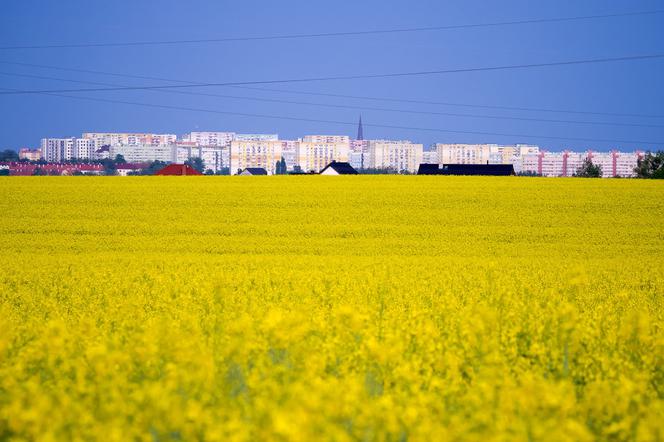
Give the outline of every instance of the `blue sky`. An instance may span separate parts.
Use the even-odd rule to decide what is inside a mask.
[[[17,62],[205,82],[220,82],[381,73],[533,63],[642,54],[664,53],[664,14],[583,21],[364,36],[155,46],[87,48],[0,50],[0,62]],[[433,26],[655,10],[661,2],[648,0],[614,1],[600,0],[541,2],[520,0],[488,1],[467,0],[429,1],[254,1],[117,0],[112,2],[81,0],[4,0],[0,17],[0,46],[187,39],[330,32]],[[354,122],[361,112],[365,125],[365,138],[409,139],[428,145],[435,142],[533,143],[549,149],[664,149],[664,118],[604,116],[471,108],[424,104],[381,102],[218,87],[196,91],[237,96],[404,110],[610,123],[601,125],[416,114],[327,107],[141,91],[88,92],[79,96],[242,113]],[[395,78],[329,81],[271,86],[285,90],[485,105],[664,115],[664,59],[627,62]],[[354,126],[152,108],[39,95],[0,96],[0,149],[38,145],[41,137],[76,136],[85,131],[134,131],[182,133],[194,130],[276,133],[285,139],[316,133],[355,135]],[[22,74],[136,86],[168,83],[53,70],[0,63],[0,87],[15,89],[59,89],[91,87],[83,84],[6,75]],[[370,124],[471,132],[503,133],[509,136],[382,128]],[[618,126],[613,123],[650,125],[655,127]],[[573,138],[603,139],[611,141],[580,141]]]

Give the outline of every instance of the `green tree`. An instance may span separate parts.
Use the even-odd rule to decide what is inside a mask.
[[[2,151],[0,151],[0,161],[5,162],[15,162],[19,161],[18,153],[15,151],[11,149],[6,149]]]
[[[286,162],[283,156],[282,156],[280,160],[276,162],[276,174],[280,175],[287,174],[287,167]]]
[[[104,168],[104,174],[107,175],[115,175],[117,172],[116,162],[114,160],[108,159],[104,159],[100,161],[100,163]]]
[[[114,160],[115,163],[118,164],[123,164],[127,163],[123,155],[119,154],[117,154]]]
[[[204,174],[207,175],[213,175],[215,174],[213,170],[212,169],[209,169],[205,170]]]
[[[205,165],[203,160],[199,157],[192,157],[194,158],[189,158],[185,163],[199,172],[203,173],[205,169]]]
[[[2,168],[4,169],[0,169],[0,176],[9,176],[9,169],[7,168]]]
[[[167,165],[168,164],[164,162],[159,160],[156,160],[152,162],[145,168],[139,173],[142,175],[153,175]]]
[[[591,178],[598,178],[602,176],[602,169],[600,165],[593,164],[591,158],[586,158],[581,166],[576,172],[574,176],[578,177]]]
[[[637,167],[633,170],[638,178],[647,178],[664,179],[664,151],[657,151],[656,153],[648,152],[641,158],[637,161]]]

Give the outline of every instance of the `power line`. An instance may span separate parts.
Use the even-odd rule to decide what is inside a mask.
[[[88,101],[118,104],[173,110],[218,114],[258,118],[319,123],[350,126],[355,127],[357,122],[351,122],[297,117],[293,117],[282,115],[277,115],[246,113],[195,108],[180,106],[166,105],[117,100],[89,97],[67,95],[56,93],[48,93],[44,92],[43,95],[53,96]],[[581,137],[566,137],[526,134],[514,134],[493,132],[475,131],[469,131],[435,128],[405,126],[382,124],[370,124],[362,123],[366,127],[433,132],[442,133],[450,133],[470,135],[486,135],[517,138],[536,138],[567,141],[580,141],[593,142],[634,144],[649,145],[664,145],[664,142],[639,141],[631,140],[585,138]]]
[[[602,122],[535,118],[488,115],[464,114],[449,112],[443,112],[412,110],[340,104],[318,103],[312,102],[276,99],[221,94],[166,90],[159,89],[152,92],[160,92],[199,96],[277,103],[334,108],[381,111],[425,115],[458,117],[503,120],[509,120],[554,123],[632,127],[664,128],[662,125],[631,123]],[[0,75],[11,76],[68,82],[82,84],[102,85],[109,86],[120,86],[116,84],[85,81],[81,80],[26,74],[0,72]],[[259,88],[251,88],[254,89],[263,90]]]
[[[448,30],[507,26],[516,25],[552,23],[636,16],[662,14],[664,10],[651,10],[647,11],[567,17],[529,19],[495,22],[421,27],[401,28],[377,30],[355,31],[297,34],[291,34],[264,36],[247,36],[200,39],[174,40],[140,41],[98,43],[82,43],[62,44],[2,46],[0,50],[22,50],[45,49],[117,47],[192,44],[276,40],[287,40],[317,38],[325,38],[387,34],[426,32]]]
[[[623,113],[544,108],[503,106],[499,105],[486,105],[436,101],[367,96],[300,91],[260,87],[240,86],[228,86],[234,88],[261,91],[265,91],[291,94],[353,99],[373,101],[399,102],[415,104],[435,105],[502,110],[557,113],[622,117],[657,118],[664,118],[664,115],[659,115],[632,113]],[[84,69],[70,68],[47,65],[27,63],[4,61],[0,60],[0,64],[7,64],[12,65],[82,73],[148,80],[164,81],[176,83],[191,84],[202,84],[199,82],[151,76],[136,75]]]
[[[111,91],[142,90],[174,89],[229,86],[271,84],[298,83],[324,81],[365,79],[390,78],[433,75],[490,71],[496,71],[558,66],[583,65],[588,64],[655,59],[663,58],[664,54],[648,54],[646,55],[639,55],[590,59],[540,63],[534,63],[515,65],[506,65],[470,68],[463,68],[423,71],[358,75],[315,77],[293,79],[271,80],[243,81],[216,83],[198,83],[192,84],[137,86],[101,88],[42,90],[24,90],[9,92],[0,92],[0,95],[18,95],[31,94],[54,93],[98,92]]]

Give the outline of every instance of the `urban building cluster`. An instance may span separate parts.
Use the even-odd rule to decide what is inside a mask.
[[[584,151],[547,152],[534,145],[462,144],[435,143],[426,151],[423,145],[406,140],[364,140],[360,121],[357,139],[342,135],[307,135],[294,140],[280,140],[277,134],[240,134],[232,132],[192,132],[185,135],[141,133],[83,133],[81,137],[41,139],[41,149],[20,149],[20,159],[35,160],[42,159],[51,163],[63,163],[73,160],[97,160],[113,159],[120,155],[129,163],[145,163],[155,161],[180,163],[200,157],[206,170],[236,174],[247,168],[264,168],[268,174],[275,174],[283,158],[287,171],[318,173],[333,161],[347,162],[357,170],[373,169],[406,173],[416,173],[420,164],[512,164],[516,173],[556,177],[573,176],[586,159],[601,166],[603,177],[632,177],[642,152],[602,152]]]

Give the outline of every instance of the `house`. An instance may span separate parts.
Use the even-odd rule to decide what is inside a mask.
[[[515,175],[513,164],[444,164],[441,168],[439,174],[444,175],[473,175],[496,176],[506,176]]]
[[[440,172],[439,164],[425,163],[421,164],[420,163],[417,174],[420,175],[438,175]]]
[[[359,173],[347,162],[339,162],[333,161],[320,171],[319,175],[354,175]]]
[[[418,172],[419,175],[470,175],[493,176],[506,176],[515,175],[513,164],[445,164],[441,167],[435,164],[420,164]]]
[[[126,176],[132,173],[137,173],[146,168],[149,167],[149,163],[121,163],[116,166],[117,175],[122,176]]]
[[[183,176],[190,175],[204,175],[189,165],[185,164],[169,164],[155,173],[155,175]]]
[[[247,168],[245,168],[239,175],[247,176],[256,175],[268,175],[267,170],[263,168],[251,167]]]

